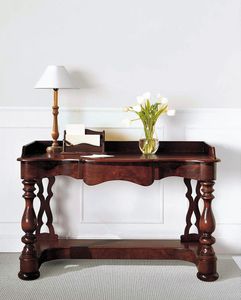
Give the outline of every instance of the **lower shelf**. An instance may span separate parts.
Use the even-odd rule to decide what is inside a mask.
[[[44,262],[57,259],[134,259],[175,259],[187,261],[197,264],[198,261],[199,243],[195,242],[189,243],[186,242],[182,243],[178,240],[85,240],[67,239],[49,238],[47,234],[42,234],[38,237],[37,246],[37,251],[40,265]]]
[[[172,259],[188,261],[196,264],[198,270],[197,277],[203,281],[214,281],[218,279],[218,274],[216,270],[216,256],[211,246],[209,255],[205,255],[205,248],[201,248],[200,243],[192,241],[197,239],[195,235],[185,236],[185,240],[191,241],[182,242],[178,240],[88,240],[66,239],[58,239],[58,235],[42,233],[37,236],[35,247],[29,247],[30,251],[27,256],[24,252],[20,257],[20,271],[17,276],[24,280],[32,280],[37,279],[40,275],[39,268],[41,264],[47,261],[59,259],[149,259],[153,259],[157,260],[164,259]]]

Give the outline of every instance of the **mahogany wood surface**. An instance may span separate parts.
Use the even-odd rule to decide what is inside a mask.
[[[198,250],[199,244],[194,242],[186,243],[181,243],[177,240],[91,240],[61,239],[51,239],[50,235],[44,233],[39,236],[36,248],[40,262],[41,263],[51,260],[60,258],[65,259],[75,258],[84,259],[174,259],[172,258],[193,262],[194,264],[198,264]]]
[[[216,176],[216,163],[220,161],[216,156],[214,148],[203,142],[160,142],[160,147],[155,155],[142,155],[138,147],[138,142],[105,142],[105,153],[113,156],[102,158],[95,158],[85,157],[85,153],[46,153],[46,148],[51,145],[51,141],[36,141],[23,147],[22,156],[18,159],[21,163],[21,176],[23,180],[24,190],[25,208],[22,220],[22,228],[25,233],[22,239],[24,246],[20,259],[20,267],[19,278],[26,280],[36,279],[40,275],[39,268],[42,263],[49,260],[62,258],[135,259],[179,259],[192,262],[197,265],[198,270],[197,277],[204,281],[215,281],[218,277],[216,266],[216,257],[212,245],[216,242],[212,234],[215,229],[215,221],[211,206],[213,198],[213,187]],[[183,177],[187,188],[186,197],[189,203],[186,219],[186,226],[180,241],[146,240],[73,240],[59,239],[54,230],[52,213],[50,204],[53,196],[52,188],[57,175],[64,175],[83,180],[87,185],[94,185],[113,180],[123,180],[146,186],[151,185],[154,181],[170,176]],[[35,187],[38,187],[37,196],[40,201],[40,207],[36,217],[33,205],[35,194]],[[43,217],[46,213],[48,233],[42,233]],[[42,182],[42,178],[48,178],[48,184],[45,196]],[[202,197],[204,204],[203,210],[200,214],[198,203]],[[197,233],[190,233],[191,225],[197,226]],[[192,187],[192,180],[196,180],[195,196]],[[191,219],[194,215],[196,222],[192,224]]]

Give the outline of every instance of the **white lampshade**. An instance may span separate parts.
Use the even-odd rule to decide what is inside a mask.
[[[46,69],[40,79],[35,86],[36,89],[69,89],[76,88],[73,84],[67,71],[64,66],[59,66],[51,65],[46,68]]]

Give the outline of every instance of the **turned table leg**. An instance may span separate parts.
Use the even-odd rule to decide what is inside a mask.
[[[22,241],[25,245],[22,251],[20,258],[20,271],[18,275],[20,279],[27,280],[32,280],[38,278],[40,274],[39,271],[39,266],[35,246],[36,238],[34,233],[37,226],[37,222],[36,217],[33,206],[33,201],[35,197],[35,187],[36,180],[23,180],[24,189],[24,193],[23,197],[25,198],[25,208],[22,219],[22,228],[25,233],[26,234],[22,237]]]
[[[214,188],[213,190],[214,181],[206,181],[201,183],[201,192],[202,192],[201,196],[204,202],[203,212],[202,213],[199,224],[201,235],[199,240],[200,244],[200,249],[198,261],[198,270],[197,277],[204,281],[214,281],[218,279],[218,274],[216,271],[216,258],[215,253],[212,246],[215,242],[215,238],[212,235],[215,229],[215,221],[214,216],[212,212],[211,203],[214,198],[213,194]]]

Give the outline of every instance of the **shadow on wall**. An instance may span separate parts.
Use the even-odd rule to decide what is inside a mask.
[[[55,207],[54,211],[54,215],[57,216],[57,220],[55,220],[57,227],[56,233],[62,236],[68,237],[74,233],[77,225],[81,219],[80,196],[79,192],[81,191],[81,184],[79,180],[74,180],[73,178],[66,176],[59,176],[56,180],[54,187],[54,199],[53,199],[55,203],[51,202]],[[77,211],[77,214],[72,213]]]
[[[179,96],[181,95],[172,95],[169,99],[169,101],[170,109],[174,109],[193,108],[200,108],[200,101],[196,100],[194,100],[196,99],[187,95]],[[170,94],[172,94],[171,92]]]
[[[99,89],[100,86],[97,81],[93,74],[86,72],[80,72],[76,70],[71,72],[70,73],[71,77],[76,87],[82,89]]]
[[[230,178],[237,178],[241,176],[241,171],[240,167],[241,163],[241,149],[229,146],[230,147],[224,147],[223,145],[215,144],[216,154],[217,157],[221,159],[221,163],[218,164],[218,173],[217,171],[218,176],[218,180],[222,180]],[[241,144],[237,142],[237,147]]]
[[[215,189],[214,194],[215,198],[212,203],[212,206],[216,221],[216,229],[213,235],[216,239],[214,246],[216,253],[241,253],[240,245],[238,241],[238,237],[233,230],[237,230],[237,226],[241,223],[241,218],[240,214],[234,213],[234,210],[241,211],[241,203],[237,195],[241,195],[241,187],[240,183],[241,173],[241,155],[240,142],[237,141],[236,145],[230,144],[226,146],[214,143],[216,151],[216,156],[222,161],[217,164],[217,179],[213,189]],[[228,231],[223,229],[230,224],[230,228]],[[232,238],[229,237],[231,233]],[[225,145],[226,141],[224,141]]]
[[[91,73],[87,71],[82,70],[81,72],[77,70],[72,70],[70,73],[71,78],[75,87],[77,87],[73,89],[63,90],[61,91],[62,97],[61,96],[62,102],[62,107],[66,106],[67,107],[87,107],[91,106],[92,101],[96,101],[96,99],[105,99],[109,97],[109,91],[96,76],[96,75]]]

